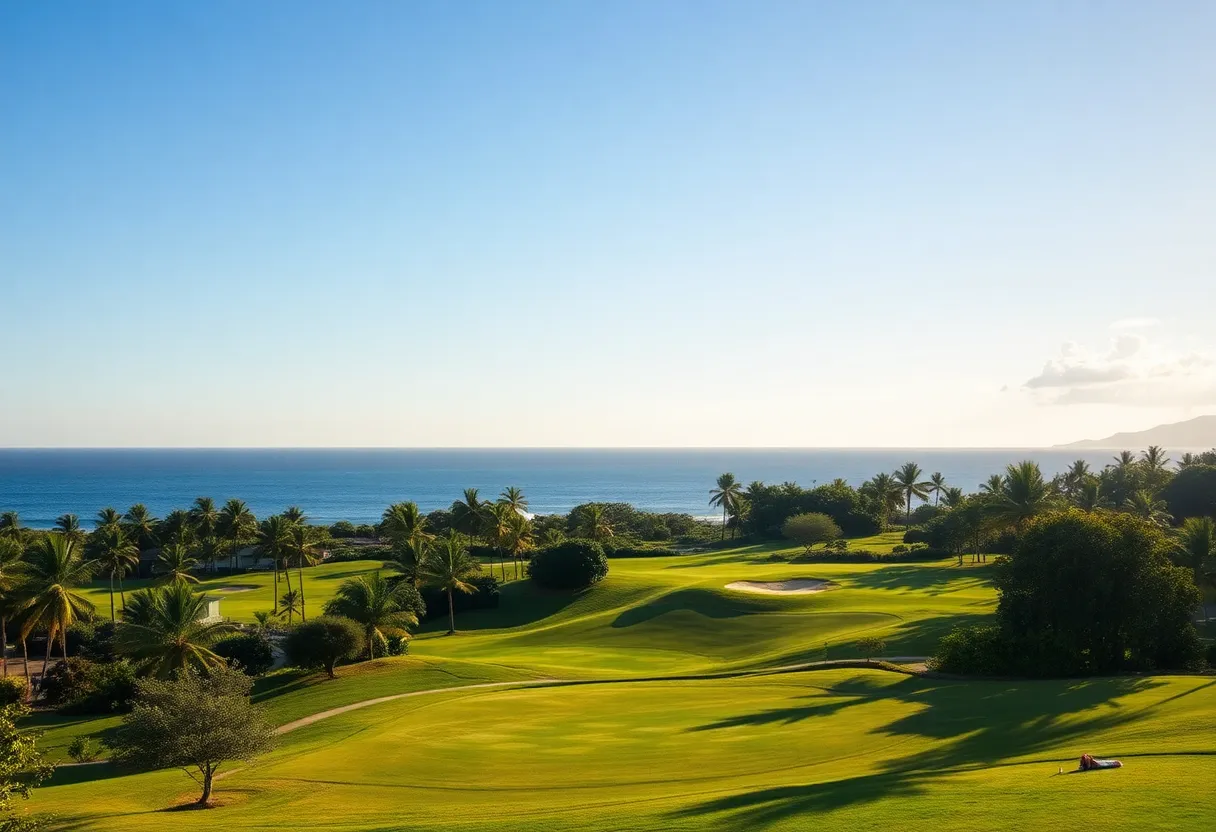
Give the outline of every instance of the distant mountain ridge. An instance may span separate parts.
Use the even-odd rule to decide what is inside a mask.
[[[1216,447],[1216,415],[1204,415],[1182,422],[1157,426],[1143,431],[1118,433],[1103,439],[1078,441],[1054,447],[1072,449],[1142,449],[1154,444],[1166,448],[1205,449]]]

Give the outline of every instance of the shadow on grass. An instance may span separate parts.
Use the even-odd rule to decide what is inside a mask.
[[[909,677],[892,685],[876,685],[861,677],[834,686],[822,703],[743,714],[691,729],[708,731],[739,726],[790,723],[891,699],[917,708],[871,731],[893,739],[915,737],[935,741],[922,751],[880,762],[877,772],[837,781],[760,789],[706,801],[672,813],[685,818],[717,813],[731,813],[731,822],[741,828],[760,826],[803,813],[824,811],[919,793],[934,779],[956,771],[1000,765],[1009,758],[1048,751],[1056,758],[1078,756],[1087,749],[1072,744],[1094,732],[1107,730],[1142,717],[1146,709],[1125,707],[1115,700],[1131,694],[1146,692],[1167,684],[1160,680],[1131,678],[1016,682],[982,681],[960,682]],[[1169,699],[1149,705],[1148,711],[1159,707]]]
[[[557,614],[588,592],[594,589],[577,591],[550,591],[536,587],[531,581],[521,580],[500,586],[499,607],[488,609],[458,611],[455,616],[458,631],[468,631],[522,627]],[[448,620],[445,610],[443,615],[426,619],[418,631],[422,633],[447,632]]]
[[[720,619],[739,617],[759,613],[776,611],[783,608],[781,604],[763,596],[749,597],[729,597],[714,591],[694,588],[674,591],[645,603],[622,611],[610,625],[614,628],[625,628],[648,622],[667,613],[678,611],[689,611],[709,618]]]
[[[992,569],[985,567],[975,567],[959,568],[953,559],[941,565],[923,566],[891,565],[853,574],[848,577],[849,588],[874,589],[911,589],[930,595],[937,595],[972,588],[991,579]]]
[[[79,765],[57,765],[51,777],[41,785],[45,786],[62,786],[111,779],[136,773],[132,771],[124,769],[108,761]]]

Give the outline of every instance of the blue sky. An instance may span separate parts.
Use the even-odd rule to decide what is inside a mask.
[[[1216,411],[1212,303],[1216,272],[1216,8],[1212,3],[681,3],[8,2],[0,8],[0,353],[8,359],[0,392],[0,445],[787,446],[1009,446],[1062,442]]]

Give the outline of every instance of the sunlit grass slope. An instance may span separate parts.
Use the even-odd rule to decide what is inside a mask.
[[[1216,680],[1197,678],[1127,679],[1020,683],[939,681],[868,671],[833,670],[719,680],[605,683],[532,689],[448,691],[351,712],[287,734],[282,747],[260,763],[222,780],[221,809],[173,814],[174,830],[242,830],[284,825],[311,830],[688,829],[859,829],[881,824],[910,829],[1041,829],[1072,817],[1115,829],[1207,829],[1215,765],[1211,737],[1216,728]],[[150,830],[165,828],[164,807],[190,798],[190,782],[177,771],[70,784],[41,791],[37,806],[60,813],[59,829]],[[1084,751],[1121,757],[1128,766],[1120,771],[1054,776]]]

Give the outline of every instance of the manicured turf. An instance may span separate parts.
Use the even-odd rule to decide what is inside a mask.
[[[689,556],[612,561],[609,579],[583,594],[546,594],[521,581],[504,586],[501,608],[458,616],[459,635],[445,636],[436,622],[412,642],[410,657],[342,668],[339,681],[282,672],[260,682],[257,695],[278,725],[330,708],[388,694],[446,688],[341,714],[285,734],[277,751],[219,782],[219,809],[165,815],[161,810],[193,799],[193,784],[179,771],[122,776],[107,765],[64,769],[33,800],[33,809],[55,812],[59,829],[136,830],[353,830],[782,829],[1035,829],[1080,821],[1110,828],[1207,829],[1216,762],[1216,678],[1176,677],[1030,682],[945,681],[871,670],[756,672],[804,661],[857,656],[856,639],[879,634],[888,640],[886,655],[923,656],[949,627],[989,616],[995,600],[986,566],[934,564],[798,564],[770,560],[771,546]],[[755,595],[724,589],[731,580],[830,579],[839,589],[803,596]],[[58,754],[78,733],[96,733],[114,722],[54,719],[44,743]],[[1123,758],[1128,767],[1114,772],[1053,776],[1084,752]],[[364,562],[306,571],[311,597],[324,598],[340,579],[333,574],[376,567]],[[582,683],[510,689],[460,689],[461,684],[538,679],[578,680]],[[224,612],[244,617],[270,600],[261,584]],[[748,673],[734,678],[653,679],[724,672]]]

